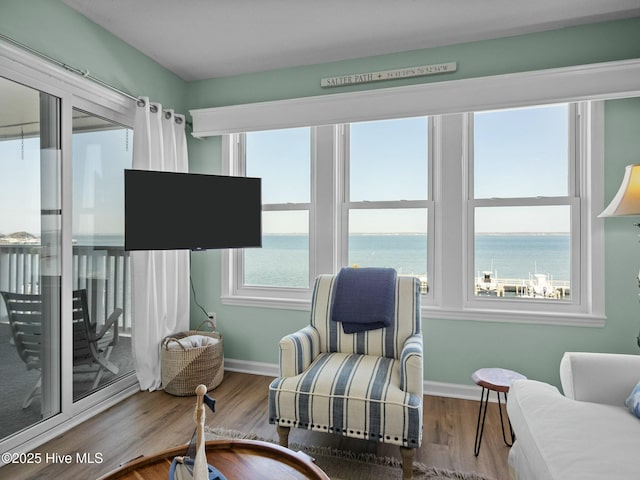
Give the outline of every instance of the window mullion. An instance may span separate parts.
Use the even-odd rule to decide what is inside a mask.
[[[350,128],[349,124],[341,124],[339,127],[339,144],[338,151],[340,154],[340,162],[338,170],[341,180],[340,188],[338,192],[339,210],[339,218],[338,222],[339,228],[337,246],[338,244],[338,266],[347,265],[348,261],[349,235],[349,207],[348,205],[350,197]]]
[[[584,133],[582,126],[583,122],[581,118],[582,114],[581,111],[585,104],[578,104],[574,103],[569,106],[568,134],[569,140],[569,149],[568,153],[569,157],[568,194],[572,197],[580,197],[583,191],[581,183],[581,174],[582,168],[579,160],[582,154],[582,149],[580,143]]]
[[[310,240],[311,244],[310,267],[310,286],[317,274],[333,272],[336,268],[338,252],[337,233],[339,229],[337,207],[340,185],[338,171],[338,154],[337,145],[339,137],[336,126],[330,126],[314,127],[314,140],[312,144],[312,201],[309,207],[312,213],[310,217]]]
[[[464,141],[465,114],[441,116],[436,124],[434,167],[434,198],[435,204],[434,213],[435,231],[430,237],[434,242],[434,247],[436,252],[432,272],[435,305],[445,309],[461,310],[465,281],[467,253],[463,239],[467,235],[466,214],[466,157]]]

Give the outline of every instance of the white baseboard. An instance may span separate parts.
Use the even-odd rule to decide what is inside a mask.
[[[224,359],[224,367],[225,371],[239,372],[272,377],[278,377],[279,373],[279,364],[272,364],[243,360],[225,358]]]
[[[430,381],[426,380],[423,387],[425,395],[430,395],[443,397],[479,401],[481,389],[476,385],[467,385]],[[493,398],[495,396],[489,396]]]
[[[429,395],[469,400],[479,401],[480,397],[480,387],[473,385],[468,385],[429,381],[424,381],[424,394]],[[276,378],[279,374],[279,368],[278,364],[271,364],[244,360],[232,359],[225,357],[225,371],[239,372],[272,377]],[[496,395],[490,395],[490,402],[496,402]]]

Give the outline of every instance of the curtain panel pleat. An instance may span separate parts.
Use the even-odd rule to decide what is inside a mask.
[[[183,250],[168,251],[131,251],[132,299],[132,313],[133,319],[132,336],[133,354],[136,371],[141,390],[153,391],[161,388],[160,345],[163,337],[189,329],[189,251]],[[134,128],[133,169],[179,172],[187,173],[188,161],[184,117],[169,110],[163,111],[160,104],[150,103],[148,98],[141,97],[136,112]],[[175,117],[181,117],[182,122],[176,123]],[[151,105],[156,107],[153,113]]]

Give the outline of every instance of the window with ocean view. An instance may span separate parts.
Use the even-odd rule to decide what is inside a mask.
[[[308,211],[294,211],[288,210],[283,212],[279,211],[269,211],[263,212],[262,220],[263,230],[263,240],[262,247],[258,249],[245,249],[244,254],[244,284],[248,286],[260,286],[305,288],[309,287],[309,256]],[[296,231],[282,231],[282,225],[297,225]]]
[[[569,300],[571,295],[571,264],[572,252],[571,227],[572,207],[570,193],[575,191],[569,172],[573,163],[573,151],[570,147],[575,109],[568,104],[473,113],[472,152],[469,156],[470,169],[473,173],[470,207],[474,228],[474,296],[483,297],[558,300]]]
[[[602,103],[584,102],[545,105],[443,115],[389,119],[228,135],[225,139],[229,173],[263,177],[263,248],[228,254],[226,262],[230,288],[223,291],[223,302],[303,309],[310,296],[312,281],[318,274],[337,272],[342,266],[394,268],[400,275],[414,275],[421,281],[422,307],[441,318],[470,318],[512,321],[516,310],[519,317],[545,322],[552,318],[589,316],[590,270],[585,268],[594,254],[589,216],[583,205],[597,186],[590,180],[601,164],[600,152]]]
[[[243,259],[243,285],[250,287],[268,287],[309,288],[309,215],[311,191],[310,180],[311,156],[311,128],[306,128],[289,129],[247,133],[244,139],[245,171],[247,176],[262,178],[263,226],[263,244],[261,249],[245,249]]]
[[[349,214],[349,238],[348,265],[359,267],[387,267],[394,268],[399,274],[414,275],[419,277],[426,281],[427,263],[427,210],[420,208],[414,209],[400,209],[386,210],[380,209],[352,210]],[[379,231],[371,231],[371,224],[380,226]],[[382,226],[386,226],[388,231],[382,230]]]
[[[429,130],[427,117],[414,118],[356,123],[349,124],[347,165],[348,179],[345,195],[344,214],[347,218],[348,232],[348,245],[346,265],[364,267],[392,267],[400,274],[414,275],[420,278],[424,293],[427,293],[427,242],[428,208]]]

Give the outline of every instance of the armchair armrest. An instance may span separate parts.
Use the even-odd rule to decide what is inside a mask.
[[[318,331],[312,326],[306,326],[306,327],[294,333],[287,335],[281,339],[279,344],[280,352],[280,377],[289,377],[297,375],[303,372],[311,363],[320,352],[320,337]]]
[[[400,353],[400,388],[404,391],[416,394],[423,395],[423,342],[421,334],[416,334],[411,336],[406,340]]]
[[[636,355],[577,352],[565,352],[560,364],[560,377],[565,396],[577,400],[622,406],[640,378],[640,356]]]

